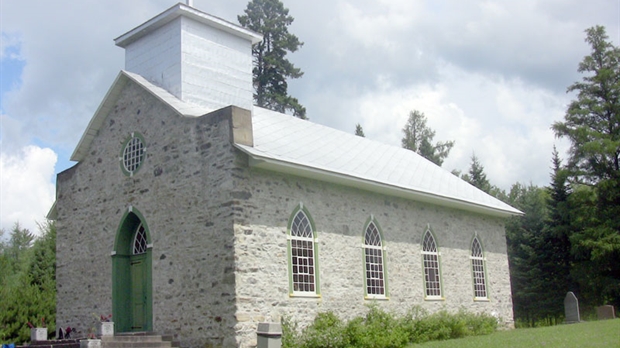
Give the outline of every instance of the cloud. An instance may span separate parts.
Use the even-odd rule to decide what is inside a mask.
[[[416,109],[426,113],[429,126],[436,130],[436,141],[456,140],[456,144],[443,167],[467,171],[473,151],[479,157],[492,183],[506,189],[516,181],[547,185],[552,146],[556,142],[561,155],[566,153],[567,144],[554,138],[549,125],[563,117],[570,96],[565,93],[567,86],[581,78],[577,71],[578,64],[589,51],[583,30],[594,25],[604,25],[615,44],[620,44],[619,2],[606,0],[526,0],[520,1],[344,0],[284,1],[295,20],[289,30],[304,42],[302,49],[288,57],[305,72],[303,78],[289,82],[289,92],[306,107],[311,121],[352,133],[358,121],[369,138],[400,146],[401,131],[410,110]],[[62,155],[58,166],[69,166],[68,158],[119,70],[123,68],[124,51],[113,44],[114,39],[173,5],[169,0],[64,0],[39,2],[34,6],[25,6],[20,0],[3,0],[0,15],[2,26],[2,60],[19,62],[20,71],[12,75],[3,72],[3,78],[13,75],[11,83],[3,84],[1,137],[3,169],[27,164],[33,155],[25,149],[49,150]],[[248,0],[194,0],[195,8],[233,22],[246,7]],[[10,202],[18,202],[25,193],[4,190],[6,176],[3,172],[3,198],[10,193],[19,195]],[[52,185],[53,175],[44,174],[48,186],[33,186],[33,192]],[[41,218],[46,211],[41,208],[36,218]]]
[[[0,227],[9,232],[15,222],[19,222],[22,227],[27,228],[34,233],[38,233],[36,222],[42,222],[55,200],[55,187],[52,183],[57,156],[55,152],[48,148],[42,148],[30,145],[23,148],[18,152],[12,154],[0,153]]]

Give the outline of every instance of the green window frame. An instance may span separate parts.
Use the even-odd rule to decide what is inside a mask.
[[[300,203],[294,210],[290,216],[288,226],[288,232],[287,236],[288,244],[289,288],[289,296],[294,297],[316,297],[320,296],[319,264],[319,249],[314,222],[308,210]]]
[[[423,279],[424,285],[424,294],[425,300],[443,300],[442,278],[441,271],[441,264],[439,248],[434,235],[429,225],[423,235],[422,244],[422,250],[421,250],[424,275]]]
[[[474,296],[474,301],[484,301],[488,300],[488,291],[486,271],[486,259],[484,256],[484,250],[480,241],[477,235],[475,235],[471,244],[471,252],[470,256],[472,271],[473,290]]]
[[[365,299],[388,299],[388,286],[386,261],[387,255],[387,250],[379,223],[371,216],[365,224],[364,230],[362,238],[363,242],[362,252],[364,269],[363,275],[364,279],[364,289]]]

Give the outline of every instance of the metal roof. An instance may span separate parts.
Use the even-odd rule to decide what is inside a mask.
[[[487,194],[412,151],[372,140],[255,106],[252,111],[253,146],[234,144],[237,148],[249,155],[251,166],[343,185],[383,194],[495,216],[505,216],[522,215],[520,211]],[[92,141],[128,81],[132,81],[142,87],[182,116],[191,117],[201,116],[213,111],[184,102],[163,89],[154,85],[139,75],[121,71],[95,113],[70,160],[80,161],[88,154]]]
[[[522,215],[520,211],[489,195],[412,151],[375,141],[287,115],[254,106],[252,114],[252,123],[254,135],[254,147],[236,144],[238,148],[250,155],[252,166],[293,174],[395,196],[497,216]]]

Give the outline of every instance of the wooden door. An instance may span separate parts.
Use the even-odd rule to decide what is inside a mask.
[[[146,282],[146,265],[144,255],[133,256],[131,262],[131,314],[132,318],[131,323],[131,331],[144,331],[146,324],[146,303],[147,297],[145,280]]]

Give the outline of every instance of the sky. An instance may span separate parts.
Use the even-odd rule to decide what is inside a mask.
[[[506,190],[516,182],[544,186],[549,184],[552,148],[556,145],[563,159],[570,144],[566,140],[556,139],[550,128],[553,122],[562,121],[568,104],[576,96],[566,93],[567,87],[583,77],[577,70],[579,62],[590,52],[583,31],[595,25],[604,25],[614,46],[620,43],[620,0],[522,0],[518,1],[474,0],[283,0],[295,20],[288,29],[305,44],[288,58],[305,73],[303,77],[289,82],[289,93],[303,104],[311,121],[352,133],[359,122],[368,138],[399,146],[410,110],[419,110],[427,116],[427,125],[436,131],[435,141],[455,140],[455,145],[443,165],[444,169],[467,171],[474,153],[480,160],[491,183]],[[8,233],[16,222],[37,234],[37,222],[42,222],[54,201],[56,174],[74,165],[69,159],[87,125],[119,71],[124,68],[124,50],[114,45],[113,39],[123,34],[175,4],[173,0],[62,0],[26,2],[19,0],[0,0],[0,227]],[[234,23],[246,7],[247,0],[193,0],[193,7]]]

